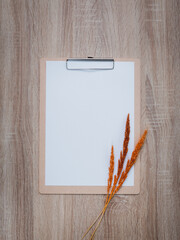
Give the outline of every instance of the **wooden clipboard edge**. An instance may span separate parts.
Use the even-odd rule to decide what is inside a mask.
[[[40,111],[39,124],[40,128],[39,147],[39,192],[42,194],[106,194],[106,186],[46,186],[45,183],[45,111],[45,107],[46,80],[45,82],[46,76],[46,61],[64,61],[68,58],[41,58],[40,61]],[[116,58],[115,61],[127,62],[134,62],[135,75],[134,96],[135,94],[134,109],[135,114],[134,121],[134,126],[136,126],[134,130],[134,143],[135,145],[140,137],[140,100],[141,102],[140,93],[140,60],[132,58]],[[139,156],[134,167],[134,186],[122,186],[120,190],[116,193],[117,195],[124,194],[139,194],[140,190],[140,158]]]
[[[40,107],[39,126],[39,191],[40,193],[44,193],[45,189],[45,100],[46,86],[45,82],[46,76],[46,59],[41,59],[40,62]]]

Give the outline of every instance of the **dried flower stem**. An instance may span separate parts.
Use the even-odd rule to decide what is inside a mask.
[[[128,113],[126,124],[124,140],[123,145],[123,153],[121,150],[120,154],[120,158],[118,162],[117,174],[114,174],[114,149],[112,145],[111,152],[110,161],[109,172],[107,190],[107,194],[106,201],[104,207],[98,216],[88,229],[81,239],[82,240],[87,234],[97,221],[99,218],[99,221],[92,234],[90,240],[93,240],[96,232],[102,220],[109,203],[114,196],[119,190],[120,188],[123,184],[127,177],[130,170],[135,163],[137,159],[139,153],[144,143],[147,134],[147,130],[146,129],[140,139],[136,145],[134,150],[132,153],[131,157],[127,162],[126,167],[124,171],[122,171],[124,163],[128,150],[129,139],[130,131],[130,124],[129,115]],[[113,179],[113,173],[114,175],[114,182]],[[112,182],[113,180],[113,184],[112,186]]]
[[[93,226],[97,221],[103,212],[104,208],[103,208],[100,213],[96,218],[92,224],[90,226],[82,237],[81,240],[86,236]]]
[[[132,151],[131,159],[127,161],[126,167],[124,171],[122,173],[117,186],[113,186],[110,196],[104,207],[104,208],[101,214],[102,214],[100,220],[98,224],[93,232],[93,233],[90,239],[91,240],[93,239],[96,232],[101,222],[106,210],[109,203],[114,196],[119,190],[122,185],[126,179],[130,170],[135,163],[137,159],[139,153],[143,145],[147,134],[147,130],[145,130],[142,136],[136,145],[136,146],[133,152]]]
[[[94,239],[94,236],[103,218],[105,211],[107,207],[105,208],[104,208],[100,219],[94,231],[93,230],[93,234],[91,236],[90,240]]]

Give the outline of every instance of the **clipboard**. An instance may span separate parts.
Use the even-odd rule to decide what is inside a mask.
[[[40,61],[40,111],[39,164],[39,192],[42,194],[106,194],[107,188],[108,171],[111,147],[113,143],[115,154],[115,171],[121,149],[122,151],[126,118],[128,113],[130,113],[130,125],[131,127],[129,153],[129,158],[140,136],[140,61],[137,59],[101,59],[91,58],[77,59],[55,58],[42,58]],[[125,182],[117,194],[138,194],[140,190],[140,157],[131,170]]]

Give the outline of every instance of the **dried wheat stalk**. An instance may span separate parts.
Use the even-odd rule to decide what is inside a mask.
[[[97,221],[100,217],[100,219],[91,236],[90,240],[93,240],[96,232],[102,220],[108,205],[111,200],[118,191],[126,179],[130,170],[135,163],[137,159],[139,153],[143,145],[146,138],[147,133],[146,129],[136,145],[134,150],[132,153],[131,157],[127,162],[125,169],[125,170],[122,171],[124,163],[128,150],[129,139],[130,131],[130,124],[129,115],[128,113],[126,124],[124,140],[123,145],[123,153],[121,150],[120,154],[120,158],[118,162],[117,174],[114,174],[114,149],[112,145],[111,152],[110,161],[109,172],[107,188],[107,194],[106,201],[104,207],[98,216],[95,220],[87,230],[85,234],[83,235],[82,239],[84,238]],[[114,175],[114,182],[113,179],[113,173]],[[112,186],[112,182],[113,180],[113,184]]]

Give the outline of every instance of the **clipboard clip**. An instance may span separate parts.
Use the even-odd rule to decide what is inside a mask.
[[[87,57],[89,58],[79,59],[71,58],[66,60],[66,69],[69,70],[78,70],[87,71],[104,70],[113,70],[114,68],[114,59],[98,59],[91,57]]]

